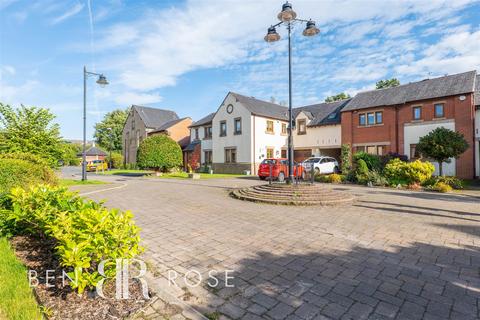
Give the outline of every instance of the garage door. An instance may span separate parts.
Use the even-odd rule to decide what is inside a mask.
[[[310,149],[306,149],[304,150],[294,150],[294,161],[299,162],[301,162],[306,159],[312,156],[312,150]]]

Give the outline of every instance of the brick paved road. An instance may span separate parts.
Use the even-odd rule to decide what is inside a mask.
[[[134,212],[148,250],[147,257],[153,261],[154,272],[160,286],[165,286],[169,270],[176,270],[180,275],[192,269],[198,270],[205,280],[208,270],[233,270],[235,288],[224,287],[224,282],[217,288],[189,288],[179,280],[179,288],[172,291],[186,303],[212,318],[255,319],[479,319],[480,277],[480,195],[449,195],[337,186],[357,195],[357,201],[352,205],[337,207],[283,207],[244,202],[227,197],[228,186],[243,186],[259,182],[248,180],[220,180],[198,181],[130,179],[125,187],[88,196],[97,199],[108,199],[107,205],[128,209]]]

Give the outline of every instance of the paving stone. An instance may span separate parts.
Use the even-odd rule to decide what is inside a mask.
[[[267,315],[274,319],[284,319],[290,314],[294,311],[294,308],[289,305],[286,304],[281,302],[267,312]]]
[[[340,319],[343,314],[349,309],[337,303],[331,303],[326,306],[326,307],[322,309],[322,315],[325,315],[334,319]]]
[[[252,299],[252,301],[261,305],[268,309],[272,308],[273,306],[277,304],[278,301],[262,293],[255,295]]]
[[[306,304],[302,304],[295,312],[295,316],[296,315],[302,319],[308,320],[312,319],[318,314],[320,310],[316,305],[308,303],[304,303]]]
[[[382,301],[382,302],[379,303],[375,310],[375,312],[381,315],[385,316],[389,318],[394,318],[396,314],[399,309],[398,307],[388,303]]]
[[[245,312],[243,309],[231,303],[227,303],[223,305],[219,308],[219,310],[220,312],[234,319],[239,319]]]

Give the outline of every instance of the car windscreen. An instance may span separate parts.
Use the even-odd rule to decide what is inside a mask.
[[[275,164],[276,162],[276,160],[272,159],[265,159],[260,163],[263,164]]]

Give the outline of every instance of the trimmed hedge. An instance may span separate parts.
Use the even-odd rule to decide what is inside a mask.
[[[417,160],[409,163],[401,161],[400,159],[393,159],[385,166],[384,170],[384,174],[388,180],[391,185],[404,185],[421,184],[431,178],[435,168],[433,164],[429,162],[424,162]]]
[[[166,135],[156,135],[148,138],[142,141],[139,147],[137,157],[137,163],[140,168],[145,169],[152,169],[166,171],[181,166],[183,161],[181,148],[179,144]]]
[[[14,187],[20,186],[21,187],[26,187],[37,184],[44,183],[54,185],[58,183],[57,178],[54,172],[45,161],[35,156],[26,154],[2,154],[0,157],[0,198],[4,196]]]

